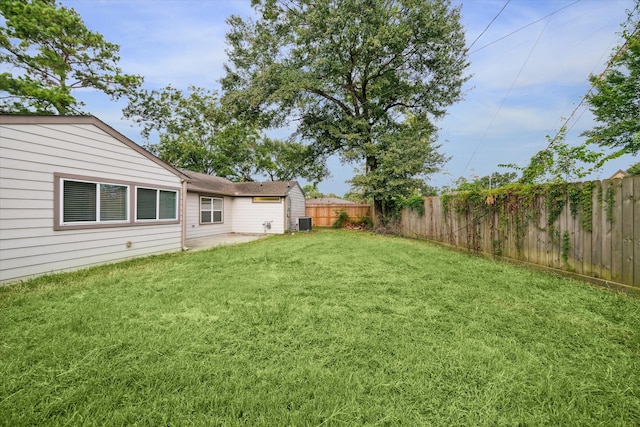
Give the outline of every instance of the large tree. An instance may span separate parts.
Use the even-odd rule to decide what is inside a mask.
[[[160,90],[142,90],[130,98],[130,103],[123,111],[124,115],[142,126],[142,135],[147,143],[145,147],[164,160],[177,167],[227,178],[236,181],[251,181],[260,174],[272,180],[291,180],[302,178],[315,182],[320,181],[328,175],[326,167],[309,162],[307,152],[309,148],[299,143],[281,141],[267,138],[251,123],[230,116],[222,105],[216,92],[196,87],[190,87],[187,92],[169,86]]]
[[[434,120],[444,115],[448,106],[462,98],[461,87],[467,78],[464,73],[467,66],[464,33],[460,21],[459,8],[452,8],[449,0],[263,0],[253,0],[258,19],[246,21],[233,15],[228,21],[231,29],[227,36],[230,64],[226,65],[227,76],[222,80],[226,101],[237,109],[236,113],[263,125],[275,127],[296,123],[295,136],[301,141],[312,146],[316,156],[339,154],[344,161],[363,164],[363,177],[354,178],[355,186],[364,186],[373,199],[377,213],[395,212],[393,192],[403,186],[403,192],[410,192],[426,173],[435,169],[443,160],[442,156],[434,156]],[[389,163],[406,161],[408,152],[416,167]]]
[[[117,65],[119,46],[105,41],[102,35],[88,30],[75,10],[56,5],[55,0],[0,0],[0,11],[5,23],[0,29],[0,63],[12,70],[0,74],[0,111],[15,113],[80,114],[82,105],[72,94],[73,90],[83,88],[97,89],[116,99],[127,95],[138,88],[142,81],[142,77],[124,74]]]
[[[594,89],[586,98],[597,121],[603,123],[584,133],[587,138],[587,142],[615,149],[614,157],[629,153],[636,156],[640,151],[640,23],[637,19],[632,29],[624,34],[626,42],[612,57],[608,69],[603,76],[589,76]],[[636,13],[640,7],[640,1],[636,0]]]

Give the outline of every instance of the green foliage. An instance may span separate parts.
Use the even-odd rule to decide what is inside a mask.
[[[337,219],[333,222],[332,227],[335,228],[343,228],[343,227],[351,222],[347,212],[343,209],[336,211],[338,215]]]
[[[584,229],[589,232],[593,231],[592,217],[593,215],[593,194],[594,182],[585,182],[582,188],[581,194],[582,220],[581,222]]]
[[[452,8],[448,0],[403,0],[391,2],[383,0],[346,0],[256,1],[254,5],[258,19],[246,22],[235,15],[228,20],[231,29],[227,36],[230,63],[223,81],[226,101],[237,117],[245,117],[262,126],[278,127],[286,124],[291,117],[299,118],[294,136],[312,145],[317,156],[337,154],[346,162],[360,164],[363,170],[351,181],[354,191],[374,200],[374,210],[383,216],[397,214],[401,199],[424,187],[425,176],[437,169],[444,159],[433,145],[436,127],[430,121],[444,115],[448,106],[462,98],[462,84],[469,78],[464,75],[467,65],[464,32],[460,22],[460,8]]]
[[[556,223],[567,204],[571,214],[574,218],[579,216],[583,229],[588,232],[593,232],[593,194],[595,185],[592,181],[581,184],[569,184],[565,183],[528,185],[522,184],[514,184],[495,189],[477,189],[446,194],[440,197],[444,222],[450,221],[452,214],[464,216],[467,224],[466,230],[470,250],[479,247],[477,240],[483,237],[476,232],[480,221],[489,218],[490,236],[501,235],[507,226],[513,226],[515,247],[519,252],[522,248],[522,244],[527,227],[532,223],[538,228],[544,205],[545,227],[540,229],[547,230],[550,240],[560,245],[564,236],[560,232]],[[615,206],[615,183],[611,182],[603,198],[601,185],[599,186],[598,199],[601,205],[605,206],[606,216],[609,222],[613,222],[613,210]],[[495,254],[502,253],[500,239],[492,238],[492,246]]]
[[[386,136],[380,138],[380,143],[370,151],[377,153],[376,166],[367,168],[356,175],[348,181],[351,185],[352,191],[362,194],[364,198],[374,200],[374,208],[382,217],[383,222],[397,218],[402,207],[404,200],[415,195],[424,196],[432,192],[426,181],[427,175],[437,171],[440,165],[446,161],[445,157],[436,150],[440,147],[433,144],[434,133],[430,128],[425,128],[420,124],[414,121],[410,126],[422,127],[422,131],[405,128]]]
[[[561,250],[561,256],[565,264],[568,260],[568,256],[570,249],[570,236],[569,232],[565,230],[563,233],[562,239]]]
[[[559,217],[565,206],[567,201],[567,186],[563,184],[555,184],[547,187],[547,194],[545,198],[545,203],[547,219],[547,226],[552,227]]]
[[[124,115],[142,126],[142,135],[148,142],[152,133],[159,134],[159,144],[146,146],[161,158],[174,166],[240,181],[252,181],[255,175],[263,174],[272,180],[293,180],[299,177],[318,182],[328,175],[328,170],[324,164],[314,162],[308,147],[296,142],[287,143],[262,136],[256,127],[246,122],[229,116],[220,101],[216,92],[190,86],[187,94],[170,86],[161,90],[139,91],[124,110]]]
[[[267,175],[270,180],[275,181],[288,181],[300,178],[313,182],[319,182],[329,176],[329,171],[324,162],[320,162],[315,158],[311,147],[294,141],[284,141],[263,137],[256,151],[256,173]]]
[[[582,189],[577,186],[570,186],[567,193],[569,204],[571,216],[575,219],[578,215],[579,210],[582,206]]]
[[[0,73],[0,111],[15,113],[57,114],[61,115],[81,113],[82,104],[71,95],[72,91],[84,88],[96,89],[108,95],[113,99],[131,95],[143,82],[140,76],[123,74],[117,64],[119,60],[119,46],[105,41],[102,35],[88,30],[75,10],[56,5],[54,0],[1,0],[0,10],[5,24],[0,27],[0,64],[17,71]]]
[[[640,174],[640,162],[634,164],[627,169],[627,174],[628,172],[630,176],[639,176]]]
[[[372,220],[370,216],[363,216],[358,220],[354,221],[354,224],[368,230],[368,229],[372,229],[374,225]]]
[[[424,206],[424,196],[417,195],[413,195],[403,200],[402,207],[407,208],[414,209],[420,216],[424,216],[425,209]]]
[[[504,173],[494,172],[489,175],[477,178],[471,181],[464,177],[459,177],[455,182],[453,188],[445,187],[440,191],[444,194],[453,191],[466,191],[497,188],[503,187],[515,182],[518,176],[517,172],[508,172]]]
[[[308,199],[321,198],[324,196],[323,193],[318,190],[317,185],[313,184],[305,184],[302,189],[305,195],[305,198]]]
[[[585,97],[597,121],[602,124],[583,134],[587,139],[588,143],[615,149],[616,153],[612,157],[616,157],[628,153],[635,155],[640,152],[640,21],[630,13],[629,20],[629,28],[622,34],[626,42],[612,54],[608,69],[603,76],[591,75],[589,79],[595,90]],[[639,6],[636,0],[636,14]]]
[[[534,155],[527,166],[523,167],[513,164],[499,165],[519,170],[522,174],[518,182],[526,184],[551,183],[559,183],[579,180],[585,177],[601,166],[605,160],[602,152],[590,150],[587,143],[576,146],[571,146],[564,141],[566,137],[566,127],[563,127],[555,137],[547,136],[548,146]]]
[[[604,198],[605,210],[605,214],[607,219],[610,223],[614,223],[614,216],[613,212],[615,205],[615,191],[614,184],[610,183],[609,187],[607,188],[605,197]]]

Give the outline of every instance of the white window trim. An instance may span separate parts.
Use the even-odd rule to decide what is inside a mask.
[[[169,221],[178,221],[178,216],[179,204],[178,191],[174,190],[158,188],[154,187],[142,186],[135,186],[135,205],[134,209],[135,221],[137,223],[164,222]],[[137,219],[138,197],[138,189],[152,190],[157,192],[156,193],[155,219]],[[167,218],[161,219],[159,218],[160,210],[160,191],[170,192],[175,194],[176,200],[176,208],[174,214],[174,218]]]
[[[199,213],[198,211],[199,217],[199,223],[204,225],[211,224],[220,224],[224,223],[224,198],[219,197],[205,196],[200,196]],[[211,222],[202,222],[202,211],[211,212]],[[222,203],[222,209],[213,209],[213,200],[220,200]],[[210,199],[209,210],[203,210],[203,199]],[[219,221],[214,221],[214,212],[220,212],[221,220]]]
[[[59,209],[60,226],[88,225],[103,224],[125,224],[130,222],[130,186],[125,184],[109,182],[83,179],[65,178],[64,177],[60,179],[60,184],[59,192],[61,199]],[[64,182],[78,182],[92,184],[96,184],[96,220],[92,221],[76,221],[64,222]],[[112,185],[126,188],[126,201],[127,205],[126,210],[126,219],[120,220],[100,220],[100,185]]]

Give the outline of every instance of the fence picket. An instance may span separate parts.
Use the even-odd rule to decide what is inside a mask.
[[[330,227],[338,217],[338,212],[342,210],[346,212],[350,219],[355,220],[359,220],[367,216],[371,216],[371,210],[370,205],[338,204],[315,204],[311,201],[308,201],[306,205],[305,213],[307,217],[312,218],[312,225],[322,227]]]
[[[634,252],[632,258],[634,267],[633,280],[630,285],[640,288],[640,180],[634,180],[633,205],[633,219],[632,223],[633,231],[633,238],[634,242],[633,247]]]
[[[579,209],[575,218],[571,213],[569,200],[551,228],[547,223],[548,210],[543,195],[534,199],[530,212],[510,213],[507,206],[496,206],[491,213],[480,218],[474,218],[470,214],[456,212],[452,198],[445,217],[443,202],[440,197],[425,198],[425,215],[421,219],[414,209],[404,209],[402,225],[404,234],[438,241],[470,250],[524,260],[530,263],[567,270],[593,277],[624,284],[640,289],[640,177],[632,177],[619,180],[592,181],[591,208]],[[569,247],[564,247],[567,257],[566,263],[563,257],[563,241],[566,231],[569,238]],[[591,215],[591,231],[585,228],[583,223],[584,215]],[[529,214],[530,221],[517,221]],[[501,217],[499,213],[503,208],[506,214]],[[611,205],[611,190],[615,194]]]
[[[633,277],[634,267],[633,262],[634,258],[633,254],[634,248],[634,227],[633,220],[634,216],[633,209],[634,208],[633,201],[633,180],[626,179],[622,181],[620,188],[621,196],[621,219],[620,223],[622,254],[621,258],[622,268],[621,283],[633,283]]]

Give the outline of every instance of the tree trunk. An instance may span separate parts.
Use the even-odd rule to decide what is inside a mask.
[[[383,200],[379,199],[374,195],[373,202],[372,210],[372,214],[373,220],[375,225],[380,225],[384,224]],[[374,172],[378,168],[377,159],[373,156],[367,156],[365,161],[367,174]]]

